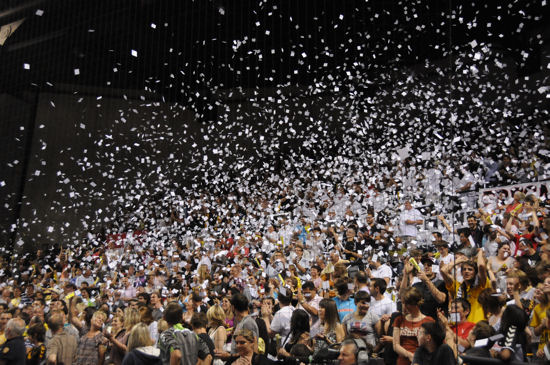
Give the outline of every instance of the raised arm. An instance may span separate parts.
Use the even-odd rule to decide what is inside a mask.
[[[484,284],[487,277],[487,271],[486,260],[483,249],[478,249],[477,256],[478,276],[480,280],[480,283]]]
[[[438,215],[437,217],[445,227],[450,233],[457,233],[455,230],[454,232],[451,226],[450,226],[443,215]]]

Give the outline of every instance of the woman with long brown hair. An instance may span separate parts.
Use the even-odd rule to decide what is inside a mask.
[[[331,345],[335,343],[340,343],[345,338],[345,332],[344,328],[340,322],[336,304],[333,299],[322,299],[319,303],[319,312],[318,310],[319,320],[317,323],[311,330],[311,335],[315,340],[314,347],[316,351],[320,349]]]

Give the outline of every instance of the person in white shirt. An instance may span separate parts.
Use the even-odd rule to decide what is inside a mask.
[[[315,285],[312,281],[306,281],[302,286],[301,290],[299,290],[297,296],[299,304],[298,304],[297,308],[302,308],[307,312],[310,317],[310,327],[316,324],[319,319],[318,315],[319,305],[320,302],[323,298],[317,294],[317,291]]]
[[[278,295],[278,301],[280,305],[280,309],[276,312],[271,322],[270,327],[270,335],[273,336],[278,333],[284,339],[289,335],[290,331],[290,321],[293,312],[295,308],[291,306],[291,300],[292,298],[290,290],[283,288]]]
[[[406,200],[404,205],[405,209],[399,216],[399,226],[402,239],[404,242],[409,243],[417,237],[418,231],[417,226],[424,223],[423,218],[419,210],[413,208],[411,202],[408,200]]]
[[[387,285],[389,285],[393,275],[391,267],[384,263],[384,259],[374,255],[369,261],[369,269],[365,270],[371,279],[379,278],[384,279]]]
[[[388,320],[391,316],[391,314],[397,310],[396,303],[391,300],[384,295],[387,286],[385,279],[377,278],[372,280],[370,286],[370,293],[373,300],[371,300],[369,311],[376,315],[384,322]]]
[[[95,281],[93,277],[92,278],[92,273],[90,269],[86,269],[83,274],[77,277],[75,283],[78,289],[82,287],[82,283],[84,282],[88,283],[88,287],[94,286],[93,285]]]

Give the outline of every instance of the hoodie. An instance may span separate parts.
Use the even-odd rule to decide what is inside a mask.
[[[160,358],[160,349],[151,346],[143,347],[136,348],[127,353],[123,360],[122,365],[162,365],[162,362]]]

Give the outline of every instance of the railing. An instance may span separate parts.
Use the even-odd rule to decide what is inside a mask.
[[[452,227],[458,228],[467,227],[467,218],[468,216],[477,212],[479,207],[484,207],[484,197],[491,196],[498,200],[513,198],[514,193],[520,191],[526,194],[533,193],[538,197],[545,195],[550,199],[550,180],[536,182],[511,185],[480,189],[478,192],[477,206],[464,210],[457,211],[453,213],[441,213]],[[437,231],[442,232],[446,229],[436,216],[431,216],[425,218],[424,225],[424,231],[431,232]]]

